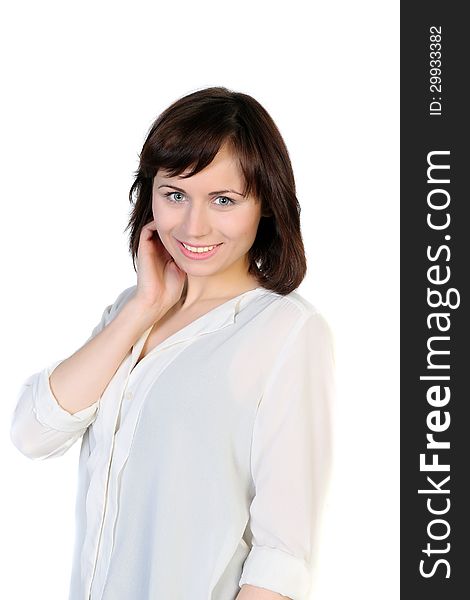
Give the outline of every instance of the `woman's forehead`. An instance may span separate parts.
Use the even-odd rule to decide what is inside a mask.
[[[196,163],[190,165],[181,172],[175,175],[171,169],[164,167],[160,167],[155,174],[160,178],[166,178],[189,179],[193,178],[203,179],[205,175],[210,176],[219,174],[223,176],[229,175],[239,183],[244,181],[240,163],[236,154],[221,148],[217,153],[212,161],[203,169],[197,173],[190,175],[195,167]]]

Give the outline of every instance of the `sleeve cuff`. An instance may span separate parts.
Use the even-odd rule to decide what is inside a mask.
[[[294,556],[282,550],[265,546],[257,546],[253,545],[245,561],[239,583],[240,588],[243,584],[249,584],[271,590],[294,600],[307,600],[311,585],[311,571],[308,564],[302,559]]]
[[[61,407],[52,392],[49,381],[49,377],[52,372],[64,359],[55,362],[42,370],[37,380],[37,388],[33,396],[34,400],[33,405],[33,409],[37,419],[41,424],[52,429],[64,432],[74,432],[86,429],[95,419],[99,403],[99,400],[82,410],[72,414]]]

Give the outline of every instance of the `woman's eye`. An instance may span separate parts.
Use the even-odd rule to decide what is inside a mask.
[[[235,201],[227,197],[222,196],[215,199],[222,199],[229,202],[227,202],[219,205],[224,206],[229,206],[235,204]]]
[[[179,200],[176,200],[170,197],[173,195],[183,196],[184,195],[179,192],[168,192],[164,194],[164,196],[169,198],[171,201],[179,203]]]
[[[169,198],[169,200],[175,203],[181,203],[182,198],[184,197],[184,194],[177,192],[165,192],[164,196]],[[223,202],[218,204],[220,206],[230,206],[236,204],[236,202],[230,198],[224,196],[216,197],[216,200],[223,200]]]

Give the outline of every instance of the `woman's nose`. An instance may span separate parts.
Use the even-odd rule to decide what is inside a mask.
[[[193,205],[194,206],[189,206],[185,214],[185,229],[188,237],[192,236],[197,237],[204,235],[210,231],[209,215],[207,213],[206,207]]]

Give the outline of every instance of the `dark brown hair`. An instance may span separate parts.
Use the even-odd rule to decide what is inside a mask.
[[[210,164],[223,144],[229,143],[238,159],[245,181],[244,194],[253,195],[257,201],[261,201],[261,216],[255,240],[248,254],[250,274],[254,275],[261,286],[283,295],[287,294],[299,286],[306,273],[306,257],[300,227],[300,207],[296,194],[294,176],[286,145],[274,121],[260,103],[249,95],[232,91],[224,87],[209,87],[189,94],[172,103],[151,125],[139,157],[139,165],[128,197],[133,206],[126,230],[130,228],[129,247],[135,271],[141,228],[153,220],[152,195],[153,179],[160,168],[168,172],[169,177],[180,175],[188,168],[194,167],[184,178],[194,175]]]

